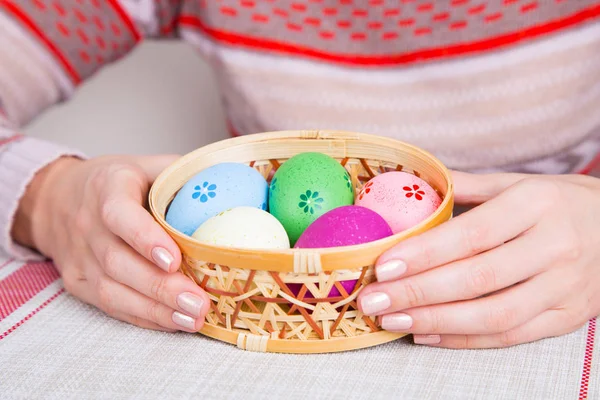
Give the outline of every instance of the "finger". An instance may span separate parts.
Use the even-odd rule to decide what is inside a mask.
[[[83,265],[84,269],[72,268],[67,268],[71,273],[62,275],[63,283],[68,292],[82,301],[98,308],[112,317],[144,328],[167,331],[183,330],[196,332],[203,324],[203,317],[197,321],[185,314],[158,303],[140,294],[113,280],[104,273],[100,264],[96,261],[94,251],[86,244],[80,250],[79,255],[84,257],[77,261]],[[190,321],[194,321],[195,330],[183,329],[176,325],[182,323],[187,327],[191,326]],[[165,309],[167,314],[171,313],[171,323],[164,324],[159,322],[159,315],[161,322],[165,320]],[[133,308],[137,308],[139,313],[130,312]],[[145,306],[146,315],[142,314]],[[75,274],[71,271],[80,271]],[[167,274],[157,270],[159,273]],[[140,256],[140,260],[144,261]]]
[[[167,154],[165,155],[146,156],[138,157],[134,157],[134,162],[136,162],[145,172],[149,182],[153,182],[160,173],[170,165],[182,156],[178,155],[172,154]]]
[[[72,281],[67,277],[63,277],[63,282],[69,293],[85,303],[97,307],[99,301],[95,291],[91,290],[90,286],[90,282],[85,279],[75,279]],[[127,314],[115,311],[111,317],[136,326],[147,329],[169,332],[175,332],[175,329],[169,329],[147,320]]]
[[[462,205],[468,205],[481,204],[495,197],[507,189],[511,186],[528,177],[526,174],[509,173],[487,174],[474,174],[455,171],[451,171],[454,184],[454,194],[456,203]]]
[[[203,319],[197,319],[180,312],[141,294],[132,289],[113,280],[108,277],[104,277],[98,281],[97,290],[96,306],[107,314],[113,316],[127,314],[142,319],[150,321],[167,329],[176,330],[180,330],[188,332],[196,332],[200,330],[204,323]]]
[[[205,292],[190,279],[181,273],[169,274],[156,268],[150,263],[130,248],[116,237],[110,237],[108,232],[95,234],[96,239],[92,247],[94,254],[99,261],[104,272],[114,280],[131,288],[138,292],[171,308],[179,311],[198,319],[203,319],[208,312],[210,300]]]
[[[510,187],[520,182],[533,176],[539,180],[557,180],[569,183],[576,183],[580,185],[593,188],[597,187],[596,178],[585,175],[577,174],[547,175],[542,176],[516,173],[478,174],[467,173],[456,171],[451,171],[454,184],[454,200],[457,205],[478,205],[483,203],[498,195]]]
[[[401,313],[382,315],[381,320],[382,327],[387,330],[423,334],[491,334],[509,331],[526,322],[554,306],[566,296],[563,282],[558,279],[559,273],[544,273],[504,291],[499,293],[473,300],[435,305],[406,310]],[[410,327],[405,327],[410,319]]]
[[[523,203],[523,198],[535,198],[535,185],[522,184],[513,186],[493,199],[455,218],[420,235],[406,239],[380,257],[377,263],[376,272],[378,280],[383,281],[396,279],[417,273],[480,253],[489,250],[514,238],[530,229],[539,219],[543,212],[542,207]]]
[[[169,329],[159,325],[151,321],[146,320],[135,316],[122,313],[116,312],[111,317],[127,323],[133,325],[137,326],[144,329],[173,333],[179,331],[176,329]]]
[[[132,171],[125,170],[117,174],[111,184],[110,192],[102,202],[102,220],[109,230],[121,238],[140,254],[167,272],[173,272],[178,269],[181,261],[181,253],[173,239],[167,234],[147,211],[141,206],[141,195],[145,190],[139,178],[135,177]]]
[[[377,282],[367,286],[360,294],[359,302],[365,303],[369,315],[374,315],[429,305],[476,298],[513,285],[539,273],[548,265],[552,265],[558,255],[558,248],[546,248],[535,251],[540,247],[539,243],[545,243],[543,233],[536,234],[532,233],[523,236],[489,251],[402,279],[386,282]],[[377,310],[375,305],[368,304],[371,293],[382,293],[388,296],[390,305],[384,310]],[[507,260],[514,260],[508,264]]]
[[[415,335],[414,339],[416,344],[423,344],[435,347],[439,347],[457,349],[473,349],[496,348],[503,348],[535,341],[546,338],[560,336],[574,331],[584,325],[582,324],[575,326],[569,323],[567,313],[563,310],[548,310],[523,325],[501,333],[486,335],[424,335]]]

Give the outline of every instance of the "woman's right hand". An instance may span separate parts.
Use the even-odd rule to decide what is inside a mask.
[[[177,245],[144,208],[149,188],[158,173],[174,160],[175,156],[150,156],[146,157],[103,157],[84,161],[73,158],[60,158],[37,174],[20,203],[13,229],[13,236],[17,242],[33,248],[53,260],[61,275],[67,291],[87,303],[94,305],[112,317],[145,328],[160,330],[196,332],[201,328],[209,308],[209,299],[206,293],[190,279],[177,271],[181,261],[181,254]]]

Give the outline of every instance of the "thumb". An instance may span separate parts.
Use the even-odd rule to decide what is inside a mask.
[[[479,205],[497,196],[511,186],[524,179],[529,175],[524,174],[510,173],[486,174],[474,174],[455,171],[451,171],[452,177],[454,182],[455,200],[456,204],[461,205]]]
[[[181,157],[180,155],[170,154],[163,155],[141,156],[135,158],[135,162],[143,169],[147,176],[149,182],[154,182],[155,180],[161,172],[174,162]]]

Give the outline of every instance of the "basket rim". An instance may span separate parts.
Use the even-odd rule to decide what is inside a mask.
[[[149,210],[157,222],[179,243],[185,243],[205,253],[214,255],[219,260],[219,254],[227,254],[238,259],[256,260],[258,251],[263,257],[284,257],[289,258],[285,264],[292,265],[294,257],[301,255],[338,256],[350,260],[360,253],[373,252],[369,259],[377,259],[381,253],[394,245],[407,238],[423,232],[429,227],[435,225],[434,221],[441,218],[443,214],[448,214],[448,207],[453,208],[454,198],[454,183],[449,169],[437,158],[427,151],[408,143],[392,138],[377,135],[337,130],[286,130],[251,134],[242,136],[224,139],[199,148],[188,153],[179,158],[160,173],[151,186],[148,196]],[[426,159],[437,167],[444,175],[447,182],[447,190],[442,202],[435,212],[427,218],[411,228],[382,239],[361,244],[349,246],[326,248],[254,249],[247,249],[213,245],[201,242],[176,230],[167,223],[165,218],[157,209],[157,188],[173,174],[190,162],[204,155],[249,143],[267,142],[287,139],[320,140],[350,141],[348,140],[378,142],[383,145],[388,144],[392,147],[402,146],[413,151]],[[323,270],[335,270],[340,268],[323,266]],[[276,268],[282,271],[286,270],[293,271],[287,268]],[[266,270],[273,270],[268,268],[256,268]],[[349,269],[353,266],[348,266],[344,269]]]
[[[393,332],[382,330],[361,335],[349,337],[337,337],[328,339],[310,340],[297,340],[283,339],[268,337],[268,339],[265,351],[272,353],[303,354],[323,354],[357,350],[380,345],[394,341],[406,337],[409,333],[401,332]],[[251,336],[251,332],[245,333],[240,331],[229,330],[223,327],[213,325],[206,323],[198,333],[204,336],[231,344],[236,345],[240,336]]]

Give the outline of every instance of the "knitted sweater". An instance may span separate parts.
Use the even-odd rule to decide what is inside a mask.
[[[78,152],[18,134],[19,127],[53,104],[68,98],[79,84],[107,64],[122,58],[144,38],[181,38],[196,48],[214,66],[232,133],[243,134],[282,129],[344,129],[394,137],[428,149],[450,167],[470,171],[517,171],[537,173],[579,172],[587,168],[600,149],[600,1],[572,0],[151,0],[0,0],[0,239],[0,248],[16,257],[35,257],[34,253],[14,244],[9,233],[19,200],[36,171],[61,156]]]

